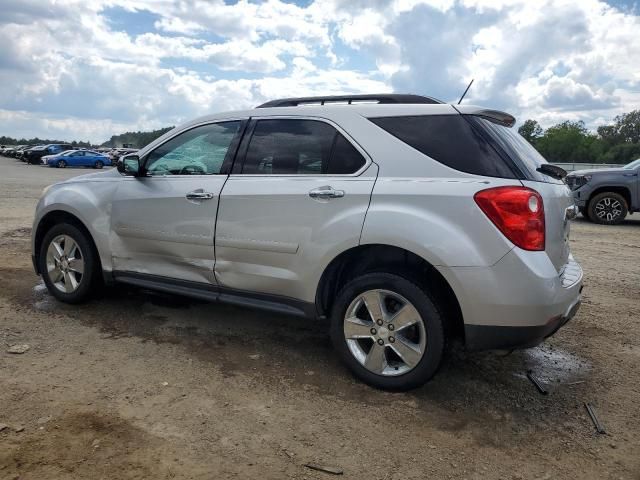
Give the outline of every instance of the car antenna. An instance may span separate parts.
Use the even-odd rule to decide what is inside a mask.
[[[458,104],[460,104],[466,95],[467,93],[474,81],[474,79],[472,79],[466,88],[464,92],[460,98],[460,101],[459,99]]]

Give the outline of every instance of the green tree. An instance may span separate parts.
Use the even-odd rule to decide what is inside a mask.
[[[535,145],[537,139],[543,135],[543,130],[537,121],[531,119],[527,119],[518,129],[519,134],[527,140],[527,141],[533,145]]]
[[[600,139],[609,147],[621,143],[622,140],[614,125],[605,125],[597,127],[597,132]]]
[[[124,144],[132,144],[137,148],[142,148],[173,128],[174,127],[167,127],[161,129],[148,132],[128,132],[118,135],[114,135],[106,142],[101,145],[105,147],[120,147]]]
[[[536,142],[536,146],[540,152],[549,162],[574,162],[595,163],[601,157],[604,147],[600,138],[589,132],[585,126],[584,122],[565,121],[547,129],[541,137]]]
[[[640,110],[635,110],[615,117],[613,125],[601,127],[598,129],[598,133],[601,137],[613,140],[612,144],[627,143],[631,143],[635,144],[640,143]]]

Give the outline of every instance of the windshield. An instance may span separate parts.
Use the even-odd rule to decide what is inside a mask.
[[[527,179],[537,181],[552,183],[562,182],[537,171],[537,169],[540,165],[548,163],[542,155],[514,129],[500,125],[488,119],[479,117],[471,116],[472,120],[481,126],[492,138],[526,176]]]
[[[634,169],[638,167],[640,167],[640,158],[637,159],[631,162],[623,167],[625,169]]]

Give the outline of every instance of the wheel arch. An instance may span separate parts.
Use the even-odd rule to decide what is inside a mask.
[[[612,192],[620,194],[624,198],[627,203],[627,208],[631,210],[632,200],[631,192],[628,187],[620,185],[610,185],[596,188],[590,193],[588,202],[587,207],[588,208],[590,203],[594,197],[602,193]]]
[[[318,284],[315,303],[317,312],[320,317],[325,317],[329,315],[335,299],[340,290],[353,278],[367,273],[380,272],[397,273],[420,286],[427,289],[433,296],[442,310],[447,320],[445,326],[447,334],[464,340],[464,323],[461,308],[455,292],[441,273],[430,263],[415,253],[400,247],[383,244],[367,244],[353,247],[341,253],[331,261],[325,269]]]
[[[81,219],[75,215],[67,211],[61,210],[52,210],[43,216],[38,223],[34,235],[34,240],[33,249],[35,260],[34,264],[38,274],[42,274],[39,270],[39,263],[37,260],[40,256],[43,239],[47,232],[54,226],[61,223],[67,223],[73,225],[82,231],[87,237],[92,246],[99,265],[102,265],[101,258],[94,239],[90,231]]]

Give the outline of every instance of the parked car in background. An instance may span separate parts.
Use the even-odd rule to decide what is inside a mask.
[[[13,153],[17,147],[15,146],[5,146],[2,150],[1,154],[4,156],[9,157],[11,157]]]
[[[49,155],[42,157],[42,163],[51,167],[63,168],[68,167],[90,167],[100,169],[106,166],[111,166],[112,164],[111,159],[107,156],[91,150],[71,150],[55,155]]]
[[[43,155],[47,154],[45,151],[47,145],[37,145],[35,146],[31,146],[26,148],[19,152],[16,152],[17,158],[23,161],[28,163],[28,161],[32,154],[38,158],[39,160]]]
[[[14,147],[10,154],[10,156],[19,160],[22,160],[22,155],[23,157],[24,152],[33,147],[30,145],[20,145],[15,147]]]
[[[40,146],[32,148],[24,152],[23,156],[26,163],[30,164],[41,164],[41,160],[43,156],[48,155],[52,155],[61,153],[65,151],[71,150],[74,148],[69,144],[47,144],[49,145]]]
[[[4,150],[2,151],[2,155],[9,157],[18,158],[20,152],[24,149],[29,148],[29,146],[25,145],[18,145],[14,146],[6,146]]]
[[[117,170],[77,177],[47,188],[37,204],[32,232],[32,263],[53,296],[69,304],[86,300],[102,281],[122,283],[328,321],[336,353],[358,378],[379,388],[406,389],[422,385],[437,372],[447,344],[459,337],[469,350],[525,348],[536,345],[565,325],[577,312],[581,299],[583,270],[570,254],[570,220],[577,214],[572,197],[560,174],[512,128],[516,120],[509,114],[470,105],[450,105],[431,98],[412,95],[367,95],[359,96],[288,99],[270,102],[258,108],[203,117],[175,128],[139,151],[122,157]]]
[[[596,223],[610,225],[620,224],[627,215],[640,210],[640,159],[636,159],[623,167],[617,168],[582,170],[573,171],[567,175],[566,180],[573,193],[576,204],[584,217]]]
[[[108,154],[111,159],[113,164],[117,163],[121,156],[134,153],[138,151],[137,149],[129,148],[115,148],[110,150]]]

